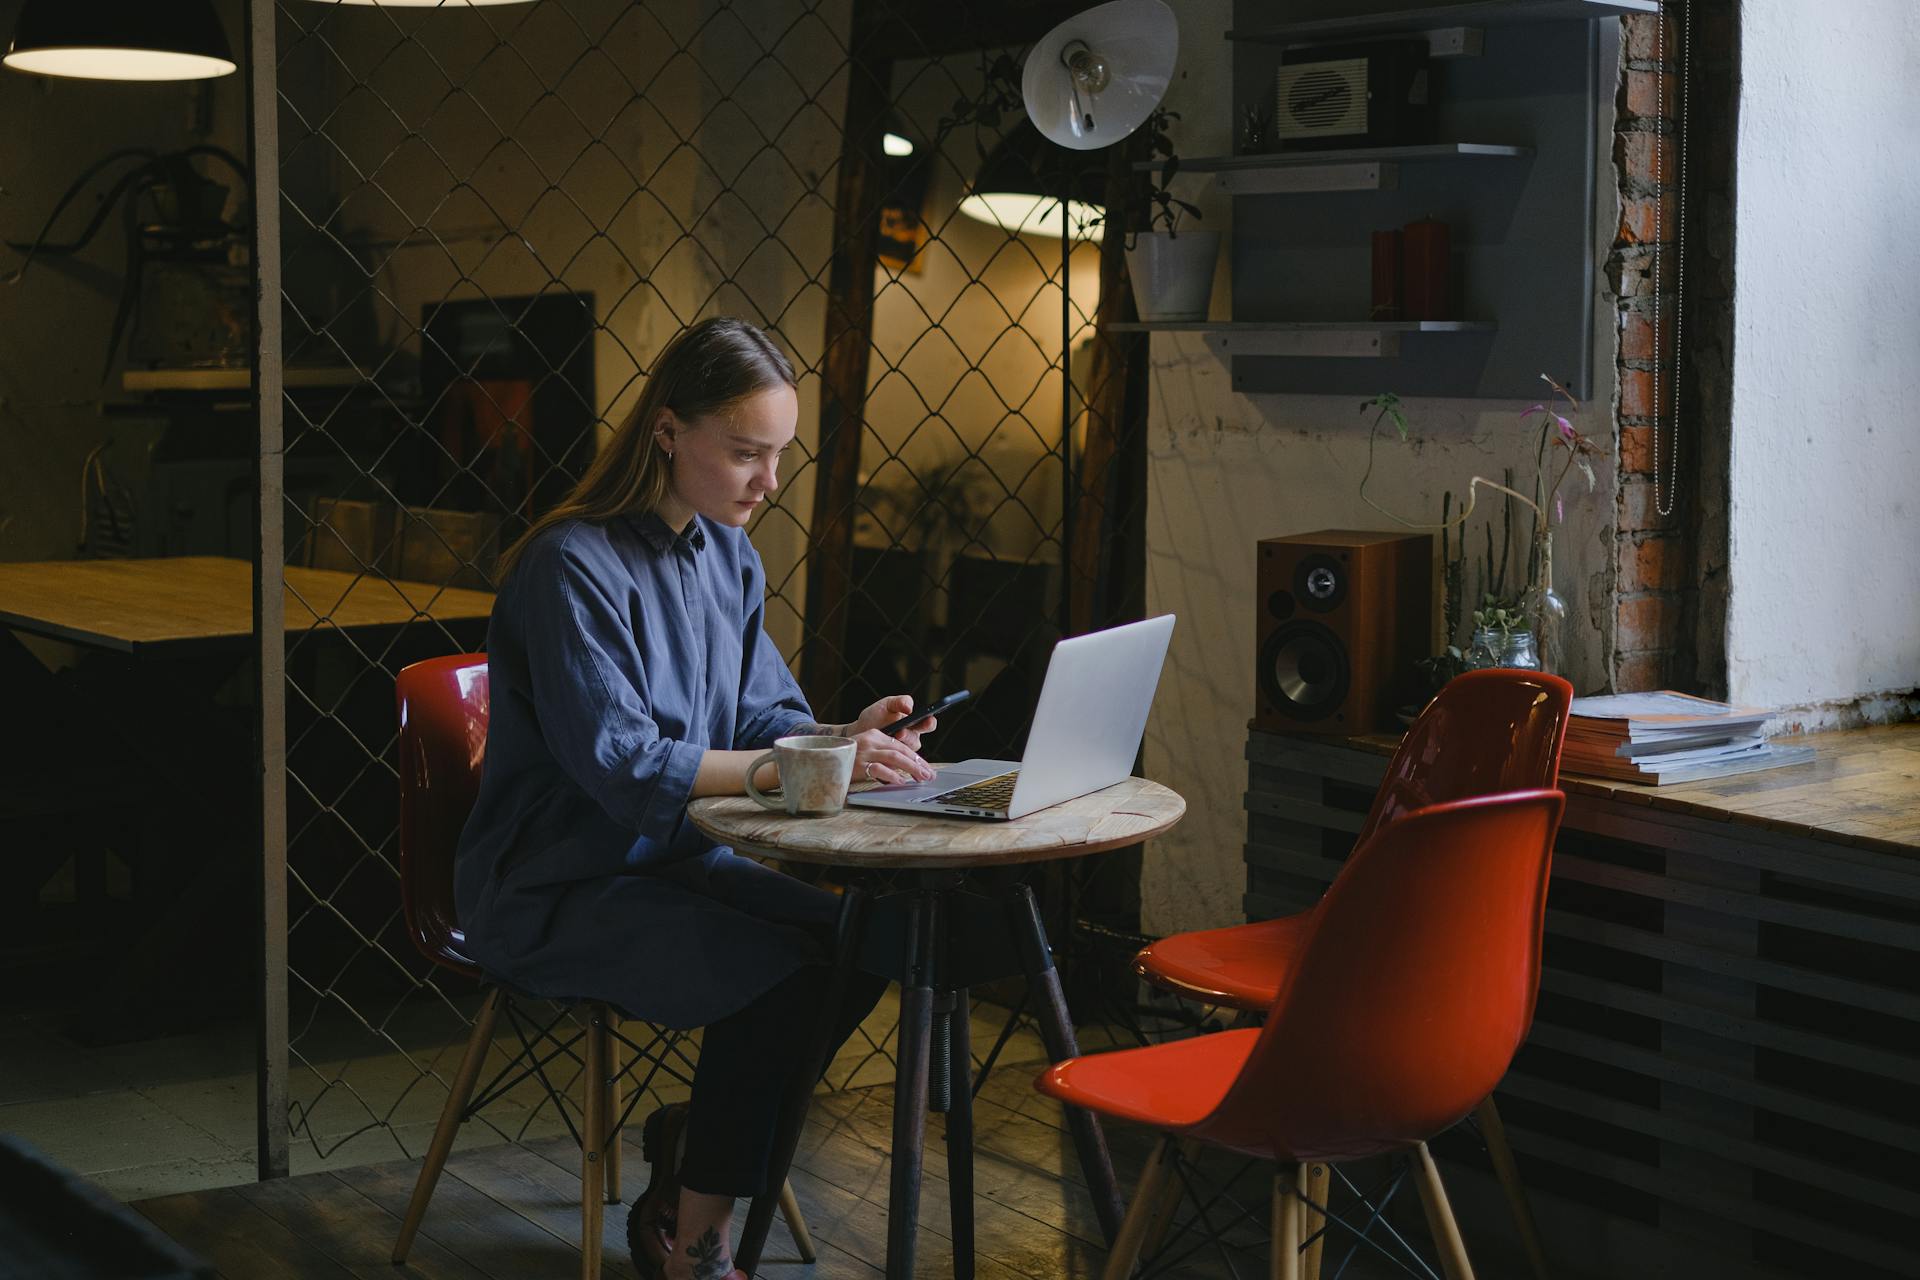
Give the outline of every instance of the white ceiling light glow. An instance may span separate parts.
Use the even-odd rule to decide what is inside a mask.
[[[1061,201],[1055,197],[1025,193],[1000,192],[971,194],[959,201],[959,212],[976,220],[1009,232],[1057,238],[1061,235]],[[1098,244],[1103,238],[1103,211],[1099,206],[1070,199],[1066,204],[1072,239]]]

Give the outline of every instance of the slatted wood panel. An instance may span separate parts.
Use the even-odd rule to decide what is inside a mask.
[[[1542,1215],[1562,1227],[1558,1260],[1577,1274],[1655,1276],[1770,1274],[1888,1277],[1920,1274],[1912,1224],[1920,1215],[1920,987],[1920,726],[1818,737],[1819,764],[1681,788],[1648,789],[1567,777],[1569,805],[1555,857],[1541,998],[1535,1028],[1498,1096],[1530,1184],[1558,1202]],[[1301,909],[1316,899],[1353,846],[1392,740],[1320,740],[1255,732],[1248,743],[1247,913],[1258,920]]]

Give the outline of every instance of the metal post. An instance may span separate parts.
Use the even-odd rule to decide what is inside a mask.
[[[1059,632],[1062,638],[1072,633],[1072,603],[1073,597],[1071,544],[1074,498],[1071,442],[1072,424],[1070,260],[1071,252],[1070,206],[1068,196],[1064,192],[1060,198],[1061,227],[1062,351],[1062,423],[1061,427],[1062,505],[1061,511]]]
[[[289,1171],[288,1093],[287,876],[284,603],[283,418],[279,157],[275,0],[251,0],[247,8],[252,245],[255,290],[253,399],[258,423],[253,561],[253,601],[259,778],[260,918],[257,1011],[257,1174],[261,1180],[286,1176]]]

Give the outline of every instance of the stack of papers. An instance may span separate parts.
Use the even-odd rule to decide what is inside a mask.
[[[1814,758],[1813,747],[1768,741],[1763,728],[1771,713],[1764,709],[1737,707],[1668,690],[1574,699],[1561,764],[1566,771],[1654,785],[1693,781],[1808,762]]]

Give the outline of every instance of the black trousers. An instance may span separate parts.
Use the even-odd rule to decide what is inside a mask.
[[[827,963],[803,966],[742,1009],[705,1028],[694,1077],[685,1135],[685,1157],[679,1173],[682,1187],[701,1193],[738,1197],[762,1194],[767,1188],[771,1150],[783,1105],[793,1092],[803,1053],[823,1019],[831,1026],[828,1061],[876,1005],[887,981],[857,970],[850,972],[839,1008],[825,1008],[833,972]]]

